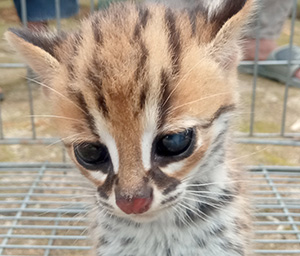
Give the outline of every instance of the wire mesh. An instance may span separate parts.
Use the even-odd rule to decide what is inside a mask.
[[[1,163],[0,169],[0,255],[81,255],[91,249],[87,235],[88,219],[86,215],[88,207],[86,201],[87,192],[84,190],[89,186],[82,179],[78,171],[68,164],[55,164],[51,163],[37,164],[7,164]],[[300,255],[300,167],[282,167],[266,166],[264,167],[250,167],[249,169],[252,180],[250,187],[256,209],[254,225],[255,229],[254,248],[255,255]]]

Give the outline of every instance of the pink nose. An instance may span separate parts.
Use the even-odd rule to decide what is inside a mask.
[[[134,198],[118,198],[116,199],[116,203],[121,210],[127,214],[140,214],[145,212],[149,210],[150,207],[153,200],[152,193],[151,196],[146,198],[132,197]]]

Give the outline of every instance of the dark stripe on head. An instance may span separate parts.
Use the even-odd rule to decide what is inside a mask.
[[[165,174],[157,167],[154,167],[148,171],[148,176],[160,189],[164,189],[163,192],[164,196],[165,195],[175,190],[176,188],[180,183],[180,181],[172,177],[170,177]]]
[[[92,21],[92,27],[94,38],[97,43],[97,44],[102,45],[103,43],[103,37],[100,27],[100,19],[99,15],[96,15]]]
[[[69,87],[66,89],[68,90],[68,94],[71,100],[81,109],[88,127],[94,136],[95,135],[96,137],[100,137],[99,136],[96,131],[95,121],[88,108],[88,106],[81,91],[76,91]]]
[[[203,3],[199,3],[193,10],[189,11],[189,18],[192,30],[192,35],[194,36],[196,34],[197,30],[197,18],[199,18],[204,17],[207,22],[208,16],[208,12],[207,8],[205,8]]]
[[[182,48],[181,46],[180,37],[180,33],[176,27],[176,17],[171,9],[167,8],[165,14],[165,21],[168,29],[169,39],[169,45],[171,57],[173,68],[173,74],[178,74],[180,69],[180,64],[179,62]]]
[[[161,127],[165,122],[166,117],[168,110],[170,107],[170,97],[169,99],[170,93],[171,93],[169,83],[170,85],[170,78],[165,69],[162,69],[160,76],[161,87],[160,91],[160,98],[161,96],[159,107],[160,108],[159,113],[160,118],[158,124],[159,127]]]
[[[135,72],[135,78],[137,82],[139,79],[143,79],[143,77],[145,74],[146,69],[145,68],[147,59],[149,54],[148,50],[145,46],[145,45],[141,40],[140,43],[140,59],[137,65],[137,68]]]
[[[134,31],[134,40],[136,40],[140,38],[141,34],[141,29],[145,29],[146,26],[148,22],[150,15],[149,9],[141,7],[141,8],[138,9],[139,15],[139,17],[136,25]]]
[[[145,107],[146,102],[147,98],[147,95],[149,91],[149,83],[150,82],[146,81],[142,88],[142,90],[140,96],[140,105],[139,103],[140,110],[143,110]]]
[[[87,77],[91,84],[92,84],[94,93],[95,95],[98,108],[98,110],[102,113],[104,117],[108,118],[109,117],[109,113],[105,97],[103,92],[102,81],[99,75],[95,74],[95,71],[93,71],[90,69],[88,69],[87,72]]]
[[[212,118],[209,119],[207,123],[202,126],[201,127],[205,129],[211,127],[214,121],[219,118],[222,114],[232,111],[236,110],[235,109],[235,105],[234,104],[230,104],[232,105],[221,106],[214,114]]]
[[[144,28],[145,28],[149,19],[150,15],[149,9],[147,8],[142,8],[141,10],[140,8],[139,15],[140,23],[143,29]]]
[[[79,53],[79,49],[82,43],[83,38],[82,36],[82,32],[80,31],[76,31],[72,36],[69,43],[73,49],[72,48],[72,52],[70,52],[68,57],[68,61],[66,65],[68,71],[68,75],[70,80],[75,80],[77,76],[77,71],[76,73],[74,63],[74,59]]]

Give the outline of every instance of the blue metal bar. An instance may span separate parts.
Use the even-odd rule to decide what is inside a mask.
[[[28,24],[27,17],[27,5],[26,0],[21,0],[21,19],[24,27],[27,27],[27,22]]]
[[[260,19],[261,15],[261,11],[258,11],[257,23],[256,32],[256,47],[254,65],[254,74],[252,90],[251,110],[250,113],[250,120],[249,135],[252,136],[254,132],[255,111],[256,95],[257,80],[258,74],[258,62],[259,58],[260,38],[260,26],[261,24]]]
[[[55,0],[55,4],[56,18],[56,27],[59,32],[61,29],[61,13],[60,4],[60,0]]]
[[[292,51],[293,46],[294,42],[294,39],[295,23],[297,15],[297,0],[294,0],[293,2],[292,17],[290,39],[289,45],[288,62],[288,69],[289,71],[291,67]],[[291,78],[291,74],[287,74],[287,80],[285,88],[284,98],[283,109],[282,117],[281,130],[281,135],[283,136],[285,132],[286,114],[287,109],[287,105],[289,89],[289,83]]]

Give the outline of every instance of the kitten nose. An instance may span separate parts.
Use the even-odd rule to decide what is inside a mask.
[[[142,193],[138,193],[140,195],[131,197],[122,195],[121,194],[116,192],[116,203],[121,210],[127,214],[140,214],[145,212],[149,210],[150,207],[153,200],[153,192],[152,188],[148,187],[147,187],[143,189]]]

